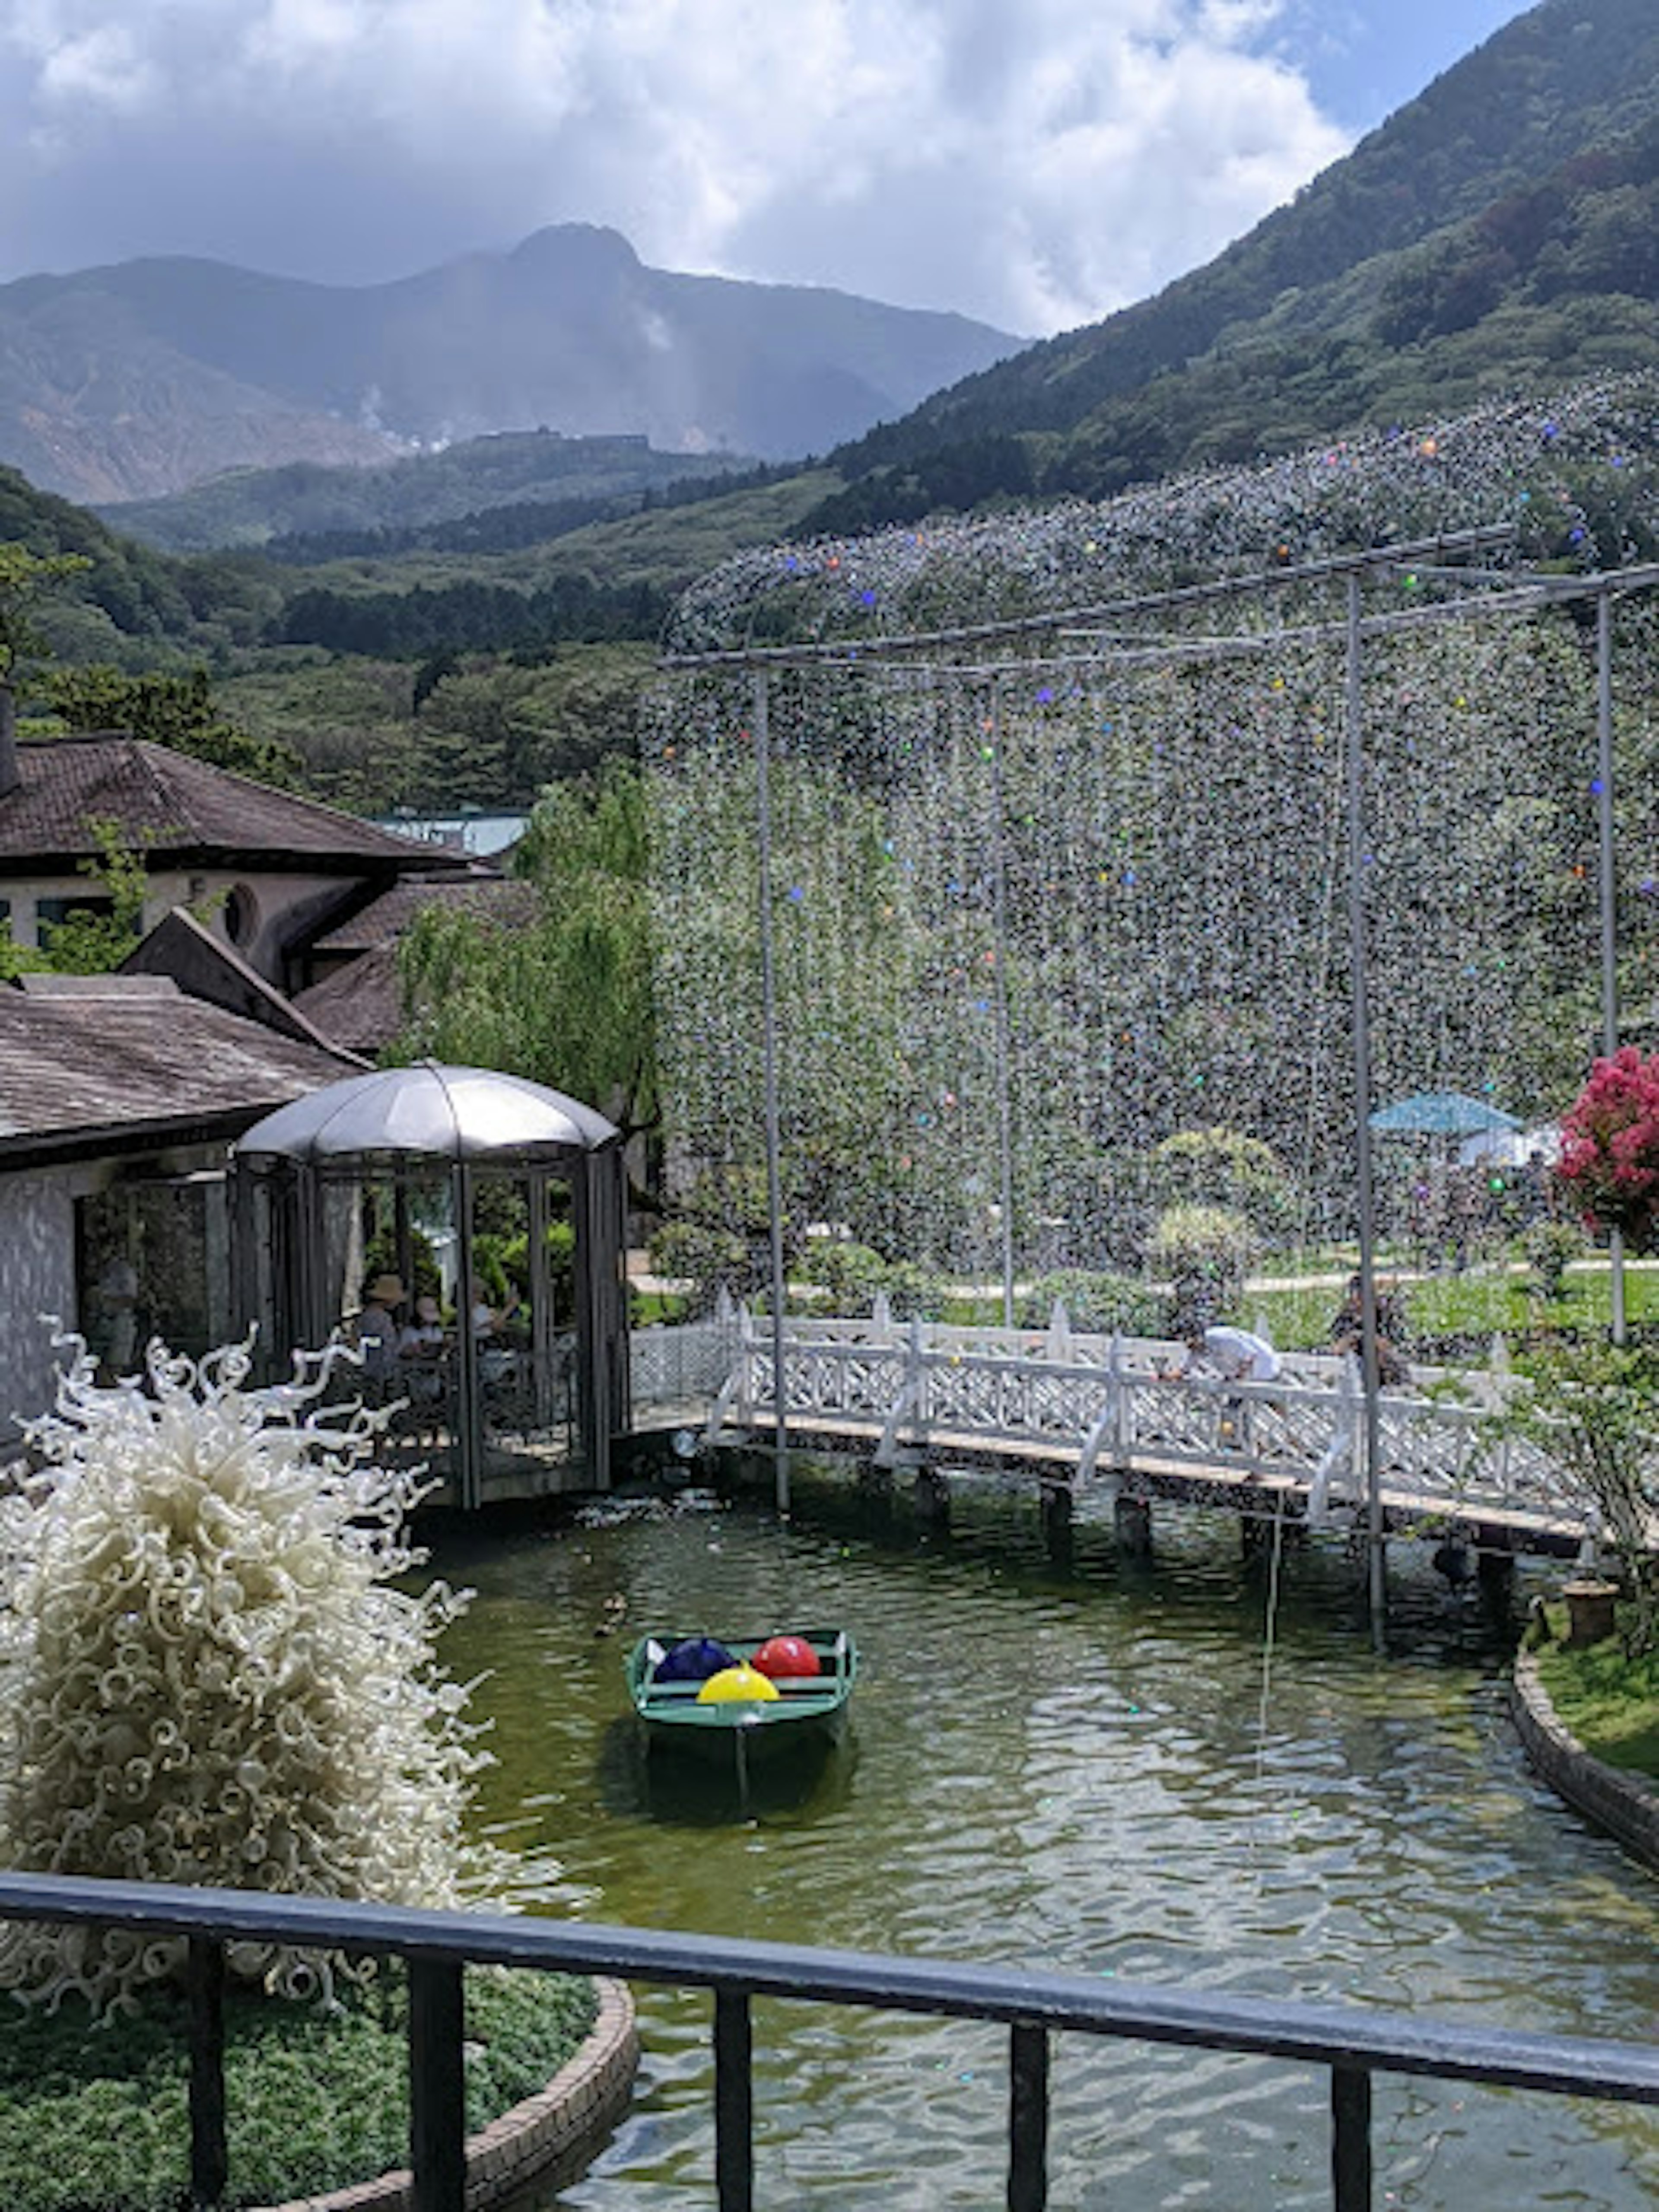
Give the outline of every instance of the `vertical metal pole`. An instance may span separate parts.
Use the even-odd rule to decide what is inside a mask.
[[[787,1512],[789,1501],[785,1328],[786,1279],[783,1225],[771,851],[772,828],[769,784],[769,695],[767,672],[761,669],[753,678],[752,737],[756,760],[758,860],[758,912],[763,996],[764,1104],[767,1155],[767,1182],[771,1252],[771,1287],[776,1502],[780,1512]]]
[[[1006,974],[1008,949],[1001,688],[994,679],[990,694],[992,775],[994,953],[994,997],[998,1109],[1003,1318],[1005,1328],[1014,1326],[1014,1236],[1010,1073],[1011,1044]]]
[[[193,2208],[214,2207],[222,2201],[228,2181],[227,2116],[224,2072],[224,2025],[223,2021],[224,1952],[218,1940],[193,1936],[189,1939],[186,1969],[190,2026],[191,2202]]]
[[[481,1499],[483,1410],[480,1367],[481,1344],[472,1322],[478,1293],[473,1249],[473,1181],[470,1167],[458,1159],[451,1173],[452,1205],[457,1243],[458,1262],[455,1365],[455,1417],[450,1447],[452,1502],[466,1510],[475,1510]]]
[[[411,1959],[409,1962],[409,2037],[413,2212],[464,2212],[466,2179],[463,1969],[458,1961]]]
[[[716,2185],[718,2212],[753,2212],[752,2090],[752,2034],[749,1995],[743,1991],[716,1990],[714,2002]]]
[[[1048,2199],[1047,2183],[1049,2051],[1048,2033],[1041,2027],[1016,2023],[1011,2032],[1010,2157],[1006,2201],[1009,2212],[1044,2212]]]
[[[1368,2070],[1339,2064],[1333,2067],[1331,2077],[1333,2203],[1335,2212],[1372,2212],[1371,2107],[1371,2078]]]
[[[544,1169],[538,1164],[528,1169],[525,1185],[528,1227],[526,1279],[521,1288],[531,1306],[530,1349],[537,1429],[544,1435],[552,1428],[556,1417],[552,1388],[556,1318],[554,1315],[548,1245],[549,1212]],[[581,1156],[567,1183],[573,1237],[573,1288],[575,1309],[573,1320],[579,1346],[582,1337],[583,1290],[585,1273],[592,1264],[585,1208],[579,1203],[578,1186],[586,1156]],[[590,1438],[583,1437],[583,1456],[591,1465]]]
[[[1386,1626],[1386,1587],[1378,1397],[1378,1336],[1375,1271],[1375,1214],[1370,1119],[1371,1109],[1367,938],[1364,892],[1364,747],[1361,640],[1361,578],[1356,568],[1347,575],[1346,762],[1346,770],[1349,922],[1358,1221],[1362,1310],[1363,1457],[1367,1503],[1368,1587],[1373,1640],[1381,1650]]]
[[[1612,594],[1604,589],[1597,597],[1597,661],[1598,807],[1601,990],[1603,1053],[1611,1058],[1619,1049],[1619,1003],[1612,696]],[[1611,1334],[1615,1346],[1627,1341],[1623,1234],[1615,1228],[1610,1237]]]

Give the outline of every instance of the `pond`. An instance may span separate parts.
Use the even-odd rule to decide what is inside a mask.
[[[1146,1983],[1422,2012],[1448,2020],[1638,2039],[1659,2015],[1659,1885],[1561,1806],[1526,1766],[1504,1711],[1504,1644],[1472,1593],[1449,1593],[1413,1547],[1397,1547],[1389,1656],[1376,1655],[1350,1561],[1322,1544],[1247,1560],[1227,1517],[1160,1508],[1154,1559],[1121,1559],[1108,1526],[1080,1522],[1066,1565],[1048,1558],[1033,1509],[991,1490],[959,1496],[948,1532],[896,1513],[875,1522],[842,1485],[799,1480],[792,1519],[702,1493],[615,1509],[550,1532],[445,1534],[433,1565],[479,1595],[447,1647],[456,1675],[493,1670],[477,1700],[495,1723],[483,1808],[493,1832],[561,1863],[545,1908],[599,1920],[1076,1972]],[[763,2001],[755,2010],[757,2202],[836,2212],[1000,2205],[1006,2159],[1006,2031]],[[1061,2036],[1054,2044],[1049,2200],[1056,2207],[1267,2212],[1329,2204],[1327,2077],[1271,2062]],[[1542,2206],[1626,2212],[1659,2202],[1659,2116],[1623,2108],[1379,2075],[1374,2128],[1379,2207]],[[864,1662],[849,1739],[814,1766],[731,1784],[644,1756],[622,1686],[622,1656],[634,1636],[668,1627],[758,1633],[838,1621],[853,1628]],[[586,2175],[556,2201],[589,2212],[684,2212],[714,2204],[709,2000],[701,1995],[639,1990],[643,2063],[633,2114]]]

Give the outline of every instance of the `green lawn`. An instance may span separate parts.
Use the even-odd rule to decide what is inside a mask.
[[[1540,1328],[1607,1330],[1612,1319],[1608,1262],[1598,1258],[1570,1269],[1563,1298],[1545,1301],[1535,1295],[1528,1272],[1468,1271],[1412,1278],[1408,1271],[1379,1266],[1379,1279],[1395,1284],[1412,1339],[1435,1339],[1454,1335],[1486,1339],[1500,1334],[1510,1340]],[[1260,1316],[1275,1343],[1286,1349],[1314,1349],[1324,1345],[1341,1290],[1328,1284],[1315,1286],[1247,1291],[1243,1302],[1243,1317]],[[1626,1318],[1632,1323],[1659,1322],[1659,1268],[1645,1264],[1625,1268]],[[1273,1272],[1289,1274],[1291,1264]]]
[[[1617,1638],[1591,1646],[1571,1649],[1558,1641],[1541,1645],[1535,1651],[1540,1678],[1559,1717],[1594,1756],[1608,1764],[1659,1781],[1659,1654],[1631,1662]],[[1558,1632],[1565,1626],[1564,1610],[1557,1607],[1551,1613]]]

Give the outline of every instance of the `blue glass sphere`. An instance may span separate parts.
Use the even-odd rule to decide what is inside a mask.
[[[707,1637],[685,1639],[673,1646],[654,1667],[653,1679],[659,1681],[702,1681],[734,1664],[732,1654],[716,1640]]]

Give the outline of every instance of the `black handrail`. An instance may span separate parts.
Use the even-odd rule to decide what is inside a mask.
[[[1329,2070],[1334,2212],[1370,2212],[1370,2083],[1381,2071],[1659,2106],[1659,2045],[1524,2033],[1373,2011],[1091,1980],[1085,1977],[491,1913],[427,1911],[254,1893],[0,1873],[0,1918],[113,1926],[191,1939],[192,2185],[202,2204],[222,2193],[225,2172],[220,2011],[222,1945],[244,1940],[404,1958],[410,1966],[411,2151],[416,2212],[461,2212],[465,2193],[462,1968],[469,1962],[708,1989],[714,1997],[716,2199],[720,2212],[751,2212],[753,2191],[750,2004],[760,1995],[1000,2022],[1011,2027],[1009,2212],[1042,2212],[1046,2202],[1048,2039],[1056,2030],[1277,2057]]]

